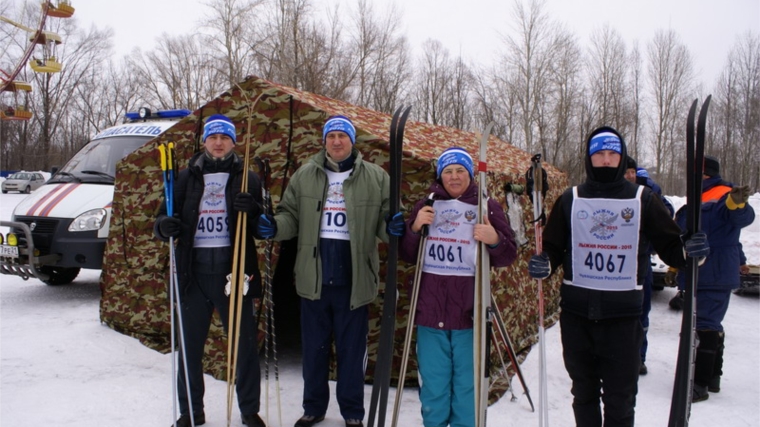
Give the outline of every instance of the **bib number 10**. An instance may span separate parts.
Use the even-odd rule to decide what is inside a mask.
[[[613,254],[608,254],[605,260],[605,254],[590,252],[589,253],[584,262],[584,264],[591,270],[602,271],[606,271],[611,273],[618,272],[618,273],[622,272],[626,256],[622,255],[613,256]]]

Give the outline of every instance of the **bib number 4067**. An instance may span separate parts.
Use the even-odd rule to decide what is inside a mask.
[[[611,273],[618,272],[618,273],[622,272],[626,256],[624,255],[619,255],[613,256],[613,254],[608,254],[605,259],[605,254],[601,253],[590,252],[585,259],[584,264],[591,270],[602,271],[606,271]]]

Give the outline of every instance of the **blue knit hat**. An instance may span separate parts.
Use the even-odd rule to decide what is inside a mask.
[[[325,123],[323,129],[323,142],[326,141],[327,133],[335,131],[340,131],[346,133],[349,137],[351,141],[352,145],[355,144],[356,136],[356,131],[354,126],[351,120],[344,116],[338,115],[329,118]]]
[[[466,150],[460,147],[453,147],[444,151],[439,157],[437,163],[437,178],[440,178],[443,171],[447,166],[454,164],[462,165],[468,172],[471,178],[474,179],[474,169],[473,160]]]
[[[610,132],[600,132],[592,137],[589,143],[588,153],[589,157],[599,151],[606,150],[611,150],[617,152],[618,154],[622,154],[621,141],[617,134]]]
[[[232,139],[233,143],[236,142],[236,132],[235,127],[231,120],[227,116],[219,114],[214,114],[208,118],[204,126],[203,141],[205,142],[208,137],[215,134],[223,134],[228,136]]]

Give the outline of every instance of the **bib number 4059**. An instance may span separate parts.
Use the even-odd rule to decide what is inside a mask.
[[[613,254],[608,254],[605,259],[605,254],[597,252],[589,252],[583,263],[591,270],[612,272],[622,272],[626,256],[624,255],[619,255],[613,256]]]

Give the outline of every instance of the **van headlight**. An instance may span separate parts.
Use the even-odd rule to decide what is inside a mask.
[[[74,219],[69,226],[68,231],[73,232],[98,230],[103,227],[107,213],[105,209],[100,208],[88,211],[83,213]]]

